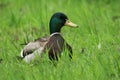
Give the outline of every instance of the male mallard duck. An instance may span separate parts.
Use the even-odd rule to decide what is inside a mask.
[[[41,38],[38,39],[34,41],[29,43],[25,46],[21,52],[21,57],[28,63],[32,60],[34,59],[36,54],[40,56],[41,57],[43,52],[47,50],[48,50],[48,55],[50,60],[58,60],[58,56],[60,56],[62,51],[66,48],[65,47],[68,49],[69,53],[69,57],[72,58],[72,49],[70,45],[66,42],[65,41],[63,37],[62,37],[60,33],[61,29],[63,26],[78,27],[78,26],[70,21],[65,14],[58,12],[56,13],[52,16],[49,24],[50,30],[50,36],[45,37]]]

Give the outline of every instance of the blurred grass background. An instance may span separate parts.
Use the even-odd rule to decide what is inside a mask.
[[[0,70],[0,80],[56,80],[110,80],[119,80],[120,76],[120,4],[120,0],[64,0],[33,0],[0,0]],[[20,52],[23,47],[21,44],[25,41],[30,42],[28,41],[32,41],[37,38],[42,37],[46,35],[49,35],[49,21],[51,17],[55,12],[62,12],[66,14],[71,21],[79,25],[80,27],[75,29],[73,28],[64,27],[61,32],[66,41],[73,47],[73,51],[74,53],[72,62],[69,61],[67,56],[63,57],[58,63],[56,67],[48,61],[47,53],[43,61],[38,61],[37,63],[33,62],[31,64],[27,64],[23,62],[19,62],[15,57],[21,54],[20,53]],[[65,55],[68,52],[64,52]]]

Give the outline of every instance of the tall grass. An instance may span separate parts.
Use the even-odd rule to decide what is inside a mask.
[[[17,0],[19,1],[13,0],[0,0],[0,80],[56,80],[68,80],[66,79],[73,80],[119,80],[120,76],[120,9],[119,11],[120,6],[119,5],[120,1],[118,0],[101,0],[67,0],[69,1],[61,0],[60,1],[56,0],[52,1],[48,0]],[[26,64],[26,63],[22,61],[17,61],[16,56],[20,55],[20,51],[25,46],[19,45],[25,42],[27,42],[32,41],[37,38],[47,35],[49,35],[49,22],[51,15],[56,12],[62,12],[66,14],[70,20],[79,25],[79,28],[74,29],[68,27],[64,27],[61,32],[66,41],[72,46],[74,55],[72,61],[69,61],[69,59],[66,55],[67,51],[63,52],[64,55],[62,57],[58,62],[56,66],[49,61],[48,56],[47,54],[44,55],[44,59],[42,60],[37,59],[31,63],[30,64]]]

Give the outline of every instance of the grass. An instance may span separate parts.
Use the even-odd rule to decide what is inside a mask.
[[[63,0],[59,0],[61,1],[56,0],[52,1],[48,0],[17,0],[19,1],[13,0],[0,0],[0,60],[0,74],[0,80],[56,80],[110,80],[119,80],[120,76],[120,4],[119,6],[120,1],[118,0],[82,0],[67,0],[69,1]],[[29,63],[31,64],[26,64],[25,62],[21,62],[16,59],[16,56],[20,55],[20,51],[25,46],[19,45],[25,42],[23,41],[32,41],[37,38],[42,36],[49,35],[49,28],[48,26],[51,15],[56,12],[62,12],[66,14],[69,18],[72,21],[80,26],[79,28],[73,29],[75,28],[70,28],[64,27],[61,32],[63,36],[70,45],[72,45],[74,54],[73,59],[70,63],[67,56],[65,54],[59,61],[56,66],[50,63],[46,53],[43,60],[39,60],[36,64],[36,62]],[[64,54],[68,53],[65,50]]]

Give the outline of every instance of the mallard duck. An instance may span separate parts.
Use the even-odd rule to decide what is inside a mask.
[[[64,26],[77,27],[79,26],[71,22],[65,14],[60,12],[58,12],[54,14],[53,15],[50,20],[49,24],[50,32],[50,36],[45,37],[41,38],[38,39],[34,41],[29,43],[25,46],[21,52],[21,59],[22,57],[25,61],[26,62],[28,63],[32,61],[35,57],[35,55],[39,55],[41,58],[44,52],[45,54],[46,49],[48,53],[48,55],[50,60],[58,60],[58,58],[61,54],[62,52],[65,48],[68,49],[69,53],[69,57],[72,58],[72,48],[64,39],[60,33],[61,29]]]

